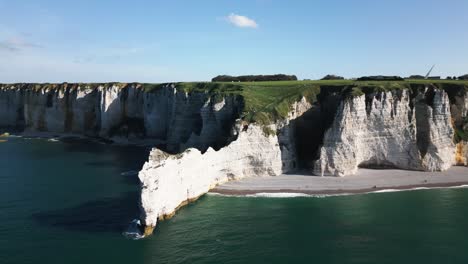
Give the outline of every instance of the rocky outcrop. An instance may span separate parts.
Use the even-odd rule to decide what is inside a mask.
[[[144,166],[139,175],[142,186],[141,203],[143,210],[142,219],[144,224],[148,226],[155,226],[158,219],[163,219],[173,214],[175,210],[185,203],[194,199],[206,193],[217,185],[231,180],[243,178],[249,176],[274,176],[282,173],[282,167],[281,152],[277,136],[264,136],[262,129],[256,126],[250,126],[240,133],[238,139],[226,147],[218,151],[210,148],[203,155],[198,149],[189,149],[179,155],[170,155],[158,149],[152,149],[149,160]],[[241,131],[239,124],[235,130]]]
[[[383,92],[349,98],[343,101],[341,105],[331,128],[326,132],[323,145],[320,152],[320,158],[315,164],[314,172],[318,175],[327,175],[342,176],[355,173],[359,167],[387,167],[414,170],[436,171],[445,170],[454,164],[455,157],[454,132],[451,121],[450,103],[447,93],[442,90],[430,88],[413,96],[410,90]]]
[[[297,165],[297,159],[292,138],[294,128],[294,124],[290,122],[309,109],[311,105],[304,99],[294,104],[286,120],[273,124],[268,128],[278,132],[270,135],[265,133],[264,128],[253,124],[247,124],[239,120],[232,130],[232,136],[238,138],[227,146],[217,151],[210,147],[204,154],[196,149],[189,149],[180,154],[170,155],[156,148],[152,150],[148,161],[140,172],[139,177],[142,184],[141,193],[141,220],[146,227],[145,234],[149,234],[156,225],[157,221],[172,216],[178,208],[206,193],[217,185],[231,180],[235,180],[247,177],[253,177],[276,176],[294,169]]]

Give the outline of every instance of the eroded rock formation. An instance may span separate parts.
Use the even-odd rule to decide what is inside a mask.
[[[0,127],[14,127],[23,129],[27,132],[45,132],[57,134],[72,134],[103,138],[125,143],[133,143],[149,142],[161,144],[164,149],[172,153],[177,153],[189,147],[194,147],[203,151],[211,147],[218,149],[229,142],[229,131],[242,110],[242,99],[236,96],[226,96],[222,100],[218,100],[208,93],[200,92],[190,94],[176,89],[174,85],[168,85],[151,92],[145,92],[140,84],[118,85],[98,85],[93,88],[78,84],[64,84],[53,87],[46,85],[19,84],[0,86]]]
[[[342,176],[355,173],[359,167],[384,167],[417,170],[435,171],[447,169],[453,165],[455,157],[454,132],[451,122],[450,104],[448,96],[443,90],[435,89],[428,89],[412,98],[410,90],[384,92],[350,98],[343,101],[340,106],[332,126],[325,134],[324,143],[320,153],[320,158],[316,161],[314,171],[318,175],[327,175]]]

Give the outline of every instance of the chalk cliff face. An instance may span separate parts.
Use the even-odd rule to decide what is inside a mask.
[[[94,88],[73,84],[50,88],[44,86],[26,85],[0,86],[0,127],[20,127],[29,132],[46,132],[58,134],[73,134],[110,139],[121,142],[153,142],[163,144],[166,150],[176,153],[190,147],[194,147],[204,151],[210,146],[218,149],[229,141],[229,131],[238,117],[242,108],[241,98],[234,96],[228,96],[217,102],[214,97],[207,93],[201,92],[189,94],[178,90],[171,84],[149,93],[145,92],[139,85],[114,85],[98,86]]]
[[[423,170],[432,171],[445,170],[454,164],[455,156],[455,146],[453,142],[454,132],[451,122],[450,104],[448,96],[443,90],[433,89],[428,89],[424,92],[419,93],[413,99],[410,90],[384,92],[350,98],[343,101],[340,106],[331,128],[326,132],[323,145],[320,151],[320,158],[315,164],[314,172],[318,175],[327,175],[342,176],[356,173],[358,167],[385,167],[415,170]]]
[[[157,223],[158,219],[163,219],[171,216],[181,206],[193,200],[206,193],[217,185],[232,180],[250,177],[276,176],[294,169],[297,165],[297,159],[292,138],[294,126],[290,121],[301,115],[312,106],[303,98],[301,101],[294,104],[288,118],[269,127],[272,131],[277,131],[277,134],[267,135],[262,127],[253,124],[249,125],[239,120],[233,129],[232,134],[238,138],[227,146],[217,151],[211,148],[207,152],[203,153],[196,149],[189,149],[179,155],[170,155],[156,148],[152,150],[148,161],[140,172],[139,177],[142,184],[141,203],[141,219],[146,227],[145,234],[150,234]]]

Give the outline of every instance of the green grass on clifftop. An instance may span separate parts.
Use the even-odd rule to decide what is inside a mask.
[[[366,93],[392,91],[397,90],[407,89],[414,86],[422,86],[430,84],[445,90],[455,88],[468,91],[468,81],[444,80],[415,80],[393,81],[365,81],[343,80],[328,80],[324,81],[288,81],[266,82],[244,82],[231,83],[217,82],[195,83],[177,83],[176,87],[187,92],[206,92],[216,95],[239,95],[243,97],[245,104],[243,118],[249,122],[255,122],[263,125],[270,124],[275,121],[286,117],[292,104],[301,99],[304,95],[310,103],[315,103],[322,87],[327,88],[331,88],[335,87],[341,90],[349,96],[359,96]]]
[[[181,89],[188,93],[193,92],[206,92],[219,97],[227,95],[238,95],[242,97],[244,101],[243,119],[248,122],[255,122],[264,125],[270,124],[276,120],[286,118],[291,106],[294,102],[298,101],[304,96],[311,102],[315,101],[321,86],[314,82],[296,81],[281,81],[279,82],[265,82],[233,83],[212,82],[202,83],[180,83],[176,84],[177,89]]]

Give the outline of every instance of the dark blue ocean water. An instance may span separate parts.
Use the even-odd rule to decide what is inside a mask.
[[[7,142],[0,143],[0,263],[240,263],[468,263],[468,189],[429,190],[322,198],[235,198],[208,195],[179,211],[173,219],[160,224],[152,237],[136,241],[127,239],[122,235],[131,220],[138,216],[138,182],[135,175],[121,175],[124,171],[139,170],[147,156],[148,149],[133,147],[119,147],[82,141],[54,142],[38,139],[9,138]]]

